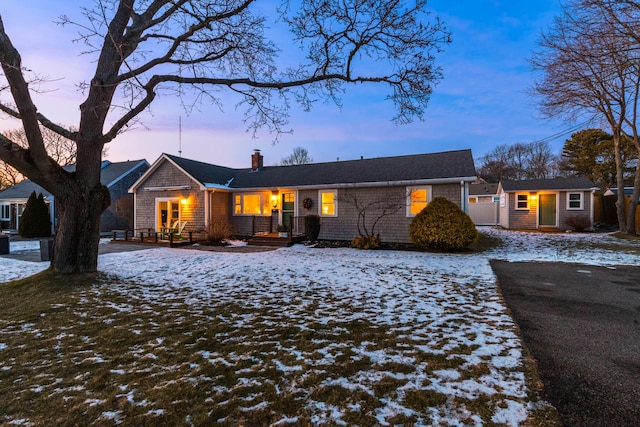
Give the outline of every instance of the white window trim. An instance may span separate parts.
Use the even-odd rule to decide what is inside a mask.
[[[515,210],[530,210],[529,203],[530,205],[529,197],[529,193],[525,193],[521,192],[519,193],[515,193]],[[518,201],[518,196],[522,196],[523,194],[526,198],[526,207],[519,207],[518,205],[519,199]]]
[[[8,221],[10,220],[11,212],[10,204],[0,204],[0,220],[4,221]],[[7,214],[6,216],[5,214],[5,209]]]
[[[411,193],[416,190],[420,190],[424,189],[427,193],[427,206],[431,202],[432,198],[432,185],[427,185],[425,186],[419,186],[407,187],[406,192],[407,201],[406,206],[406,217],[414,217],[417,215],[411,213]]]
[[[270,209],[267,213],[267,209],[265,209],[265,201],[264,194],[259,192],[253,192],[249,193],[233,193],[233,216],[261,216],[266,215],[271,213]],[[261,211],[259,214],[255,213],[244,213],[244,196],[255,196],[259,196],[260,202],[260,207]],[[241,208],[241,212],[236,214],[235,209],[235,197],[240,195],[241,199],[240,204]]]
[[[582,192],[568,192],[567,195],[567,200],[566,198],[567,207],[566,205],[567,210],[584,210],[584,193]],[[580,206],[578,207],[572,207],[570,206],[571,202],[570,197],[572,194],[576,194],[580,196],[579,203],[580,201]]]
[[[325,189],[318,191],[318,215],[322,217],[338,217],[338,189]],[[334,214],[324,214],[322,211],[322,193],[333,193],[334,197]]]

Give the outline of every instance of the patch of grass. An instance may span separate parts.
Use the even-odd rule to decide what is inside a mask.
[[[611,235],[615,237],[622,240],[627,240],[636,241],[640,240],[640,235],[630,235],[619,231]]]
[[[55,304],[59,311],[65,311],[65,307],[72,302],[78,290],[87,288],[103,278],[100,274],[72,275],[67,275],[54,272],[49,269],[35,275],[19,280],[0,285],[0,312],[3,320],[11,321],[17,319],[24,321],[33,321],[39,319],[43,312],[51,310],[51,306]]]
[[[496,248],[504,246],[504,242],[498,237],[481,232],[478,232],[478,239],[470,245],[467,249],[467,251],[475,253],[479,253]]]
[[[491,420],[495,409],[496,401],[495,402],[496,396],[489,397],[485,394],[481,394],[474,399],[470,399],[456,396],[453,401],[456,406],[463,406],[468,410],[479,415],[485,424],[492,424]]]
[[[444,405],[448,402],[448,396],[442,393],[432,390],[409,390],[405,393],[404,402],[407,407],[420,411],[424,410],[424,408],[432,408]]]

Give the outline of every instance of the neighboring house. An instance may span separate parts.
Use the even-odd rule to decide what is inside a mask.
[[[469,216],[476,225],[499,225],[499,196],[497,195],[498,187],[498,183],[474,183],[470,185],[468,198],[469,208]]]
[[[109,190],[111,197],[111,204],[101,216],[101,231],[109,231],[113,229],[128,228],[133,227],[133,197],[128,193],[128,189],[150,166],[146,160],[134,160],[136,161],[115,162],[103,161],[101,167],[101,181]],[[49,208],[52,225],[52,232],[55,232],[56,216],[56,208],[53,195],[40,186],[29,180],[25,180],[0,192],[0,229],[11,230],[17,230],[27,201],[32,191],[38,194],[42,193]],[[67,171],[71,172],[75,170],[75,165],[64,167]]]
[[[567,230],[572,228],[567,221],[571,216],[581,216],[587,218],[592,226],[594,221],[594,192],[599,189],[588,179],[580,177],[514,181],[506,180],[501,181],[498,187],[500,210],[499,224],[504,228],[511,229],[554,229]]]
[[[186,231],[205,232],[212,224],[223,221],[232,224],[237,236],[251,236],[258,233],[275,231],[278,224],[289,224],[289,218],[293,218],[293,231],[304,233],[304,216],[314,214],[321,216],[320,239],[337,240],[350,240],[356,237],[358,212],[354,205],[398,203],[393,214],[382,219],[375,228],[385,242],[409,242],[409,225],[414,216],[434,197],[443,196],[453,201],[466,211],[469,184],[477,179],[471,151],[466,150],[427,154],[284,166],[264,166],[263,157],[257,149],[251,157],[251,168],[234,169],[164,154],[157,159],[150,168],[130,189],[135,198],[135,226],[136,230],[149,229],[157,231],[178,221],[187,222]],[[368,227],[377,216],[373,209],[367,215]]]

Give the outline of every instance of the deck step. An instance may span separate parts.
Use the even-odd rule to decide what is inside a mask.
[[[300,242],[306,240],[306,236],[302,235],[298,236],[294,236],[292,239],[286,238],[277,237],[277,235],[272,236],[254,236],[247,240],[247,245],[260,246],[287,247]]]

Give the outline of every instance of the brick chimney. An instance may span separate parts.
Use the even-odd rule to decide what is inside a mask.
[[[260,149],[254,149],[254,152],[251,157],[252,171],[257,171],[263,168],[263,157],[260,153]]]

